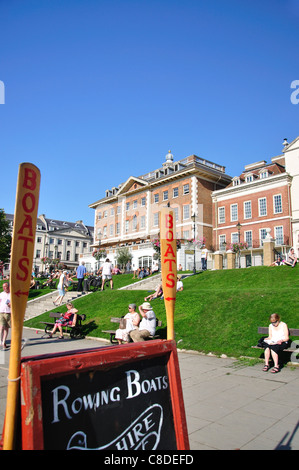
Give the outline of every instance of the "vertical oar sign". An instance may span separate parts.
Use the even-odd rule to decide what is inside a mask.
[[[35,239],[40,183],[40,170],[32,164],[28,163],[21,163],[19,167],[14,218],[13,237],[12,242],[10,280],[11,304],[11,343],[8,382],[6,412],[4,430],[3,449],[10,450],[14,448],[15,431],[19,396],[21,348],[23,325],[31,277]]]
[[[160,243],[161,265],[162,283],[164,300],[165,304],[167,323],[167,339],[174,339],[174,315],[176,295],[177,273],[177,255],[176,234],[174,213],[168,206],[160,211]]]

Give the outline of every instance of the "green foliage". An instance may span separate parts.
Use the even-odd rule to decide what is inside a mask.
[[[7,220],[3,209],[0,209],[0,260],[4,262],[5,263],[9,261],[10,257],[11,245],[12,239],[11,232],[8,220]]]
[[[120,267],[125,267],[127,263],[131,261],[132,257],[132,255],[128,247],[121,247],[117,249],[116,253],[116,257],[117,265],[122,266]]]

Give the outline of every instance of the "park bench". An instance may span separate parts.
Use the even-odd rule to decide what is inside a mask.
[[[64,326],[62,327],[64,332],[69,333],[71,338],[77,338],[75,339],[84,338],[82,334],[82,321],[86,320],[86,315],[84,314],[77,314],[77,316],[76,325],[73,327],[69,325]],[[58,312],[50,312],[50,318],[54,319],[52,322],[48,322],[42,321],[39,323],[45,324],[45,334],[49,334],[50,332],[53,328],[55,324],[55,319],[56,319],[60,318],[63,314]]]
[[[114,330],[102,330],[103,333],[107,333],[110,334],[110,343],[113,344],[118,344],[118,342],[115,338],[116,329]],[[119,324],[121,320],[124,317],[111,317],[110,321],[113,323],[117,323]],[[156,334],[153,336],[154,335],[150,335],[147,339],[151,340],[152,339],[159,339],[160,337],[160,335]],[[162,321],[161,321],[156,318],[156,328],[162,326]]]
[[[296,343],[292,342],[291,346],[286,349],[283,350],[283,352],[295,352],[298,348],[298,353],[299,351],[299,341],[297,346]],[[268,327],[258,327],[258,334],[268,336]],[[292,337],[299,337],[299,329],[294,329],[290,328],[289,331],[289,336]],[[264,349],[264,348],[257,345],[256,346],[252,346],[252,348],[259,349]]]

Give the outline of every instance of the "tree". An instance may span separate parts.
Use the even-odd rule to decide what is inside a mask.
[[[132,255],[127,247],[120,247],[122,248],[118,248],[116,254],[116,258],[117,264],[123,267],[125,267],[127,263],[131,261],[132,257]]]
[[[12,239],[11,232],[9,224],[9,222],[6,218],[5,214],[4,209],[0,209],[0,260],[6,263],[9,261],[10,257]]]

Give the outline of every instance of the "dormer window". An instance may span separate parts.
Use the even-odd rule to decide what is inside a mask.
[[[240,178],[233,178],[233,186],[237,186],[240,185]]]
[[[245,180],[247,184],[248,183],[253,181],[253,175],[251,174],[252,175],[247,175]]]
[[[260,173],[260,179],[267,178],[269,175],[268,170],[262,170]]]

